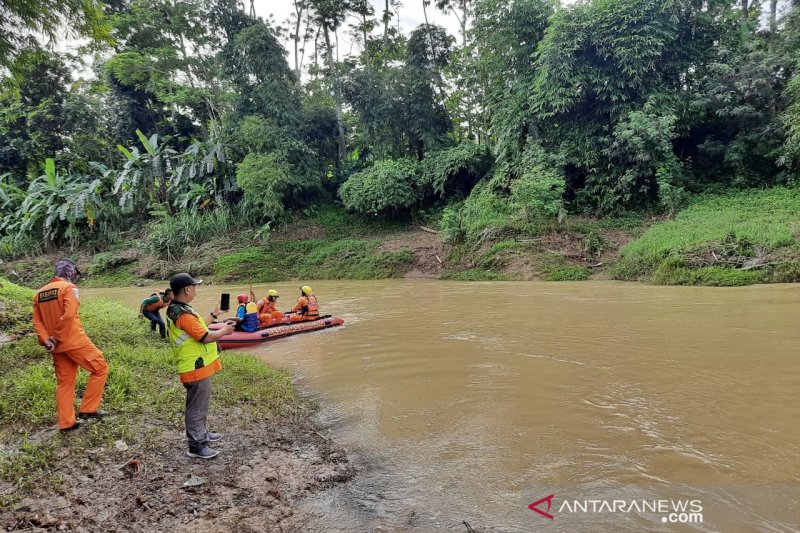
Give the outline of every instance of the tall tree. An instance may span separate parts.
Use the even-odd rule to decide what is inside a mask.
[[[310,0],[314,18],[320,28],[325,45],[328,72],[331,82],[332,92],[335,103],[337,126],[337,142],[339,163],[346,158],[346,143],[343,118],[343,100],[341,92],[340,78],[336,62],[334,60],[333,46],[331,38],[331,34],[336,32],[339,27],[344,21],[351,8],[349,0]]]
[[[0,67],[9,67],[23,49],[33,43],[42,44],[38,42],[42,36],[49,42],[56,41],[64,30],[105,43],[111,43],[109,28],[103,17],[102,3],[95,0],[3,0],[0,4]]]

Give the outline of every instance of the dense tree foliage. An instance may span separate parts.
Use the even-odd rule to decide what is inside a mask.
[[[396,215],[436,205],[445,207],[441,225],[452,242],[479,233],[492,219],[560,217],[568,213],[602,215],[641,210],[674,213],[696,192],[797,183],[800,171],[800,14],[796,1],[706,0],[588,0],[565,7],[555,0],[443,0],[423,2],[425,22],[404,35],[397,23],[402,4],[389,0],[380,12],[362,0],[297,0],[286,28],[256,17],[237,0],[110,0],[104,6],[96,2],[0,1],[0,214],[0,253],[17,253],[35,242],[49,247],[86,238],[112,242],[121,231],[180,214],[222,210],[261,225],[318,202],[339,200],[347,209],[364,214]],[[45,46],[64,29],[91,39],[78,58]],[[453,36],[428,18],[434,8],[456,17],[460,30]],[[355,42],[350,54],[339,43],[344,33]]]

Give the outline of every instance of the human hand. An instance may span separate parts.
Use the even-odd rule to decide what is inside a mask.
[[[226,313],[229,311],[225,311],[221,310],[220,306],[221,305],[217,304],[213,312],[214,315],[220,315],[224,313]]]
[[[234,333],[235,329],[234,324],[233,326],[230,322],[226,322],[224,323],[225,325],[218,331],[221,331],[223,336],[226,335],[230,335],[228,334]]]
[[[46,348],[50,353],[54,350],[57,345],[59,341],[55,337],[51,336],[44,342],[45,349]]]

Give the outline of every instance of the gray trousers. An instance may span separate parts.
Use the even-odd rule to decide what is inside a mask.
[[[189,383],[184,383],[187,392],[185,414],[185,419],[186,433],[190,451],[196,452],[206,447],[208,440],[208,432],[207,421],[209,410],[209,404],[211,396],[211,376],[201,380]]]

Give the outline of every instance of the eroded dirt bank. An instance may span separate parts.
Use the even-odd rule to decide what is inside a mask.
[[[192,460],[183,455],[184,435],[155,425],[135,430],[146,446],[130,446],[122,440],[109,448],[73,450],[68,446],[56,446],[58,483],[40,485],[13,510],[0,513],[0,525],[9,532],[35,529],[93,531],[299,531],[311,517],[297,505],[301,499],[335,484],[347,481],[356,474],[344,450],[325,436],[309,420],[282,418],[256,424],[236,425],[237,413],[229,409],[212,415],[213,428],[224,433],[224,439],[215,446],[222,453],[211,461]],[[40,439],[50,438],[46,431],[34,437]],[[87,427],[79,431],[94,431],[101,428]],[[4,493],[13,487],[5,486]]]

